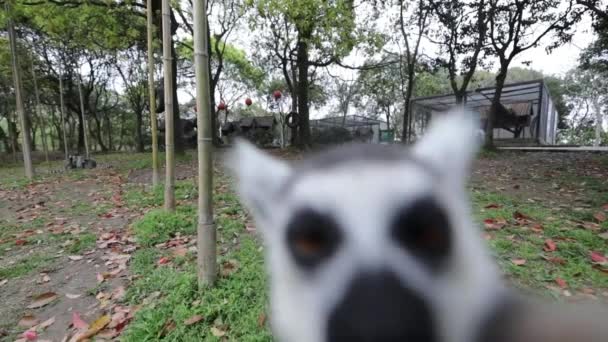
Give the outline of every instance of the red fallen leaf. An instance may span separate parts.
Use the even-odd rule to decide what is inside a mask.
[[[184,325],[189,326],[194,324],[198,322],[203,320],[204,319],[203,316],[199,315],[195,315],[184,321]]]
[[[21,327],[26,328],[30,328],[37,325],[39,322],[39,321],[35,316],[30,314],[25,314],[18,323],[18,326]]]
[[[567,282],[563,279],[558,277],[558,278],[555,279],[556,284],[561,288],[564,289],[568,287],[568,286]]]
[[[161,265],[167,264],[171,261],[170,258],[166,257],[162,257],[158,260],[158,264]]]
[[[88,329],[89,325],[89,324],[82,320],[78,313],[79,312],[73,312],[72,319],[72,323],[73,327],[80,330],[84,330]]]
[[[514,265],[518,266],[522,266],[526,264],[526,259],[518,258],[514,259],[511,259],[511,261]]]
[[[495,203],[491,203],[491,204],[485,206],[484,208],[487,209],[497,209],[503,207],[500,205]]]
[[[595,213],[593,216],[598,222],[602,223],[606,221],[607,219],[606,215],[605,213],[600,211],[600,212]]]
[[[556,250],[557,248],[557,247],[554,241],[550,239],[546,239],[545,241],[545,245],[544,250],[547,252],[552,252]]]
[[[103,218],[110,219],[108,218],[112,218],[115,216],[111,213],[104,213],[106,214],[102,214],[101,217]]]
[[[505,226],[506,224],[506,220],[502,219],[497,219],[489,218],[484,220],[484,225],[486,230],[499,230]]]
[[[19,239],[15,240],[15,245],[20,246],[25,245],[27,242],[27,240],[22,239]]]
[[[97,273],[96,277],[98,282],[98,283],[102,283],[105,279],[103,275],[101,273]]]
[[[29,330],[25,332],[24,332],[22,336],[28,341],[34,341],[36,340],[38,336],[36,332],[36,331]]]
[[[534,224],[530,229],[534,232],[539,234],[543,232],[544,231],[544,227],[540,224]]]
[[[530,220],[531,218],[529,216],[522,213],[518,211],[515,211],[513,214],[513,218],[517,220]]]
[[[608,259],[601,253],[592,251],[590,255],[591,259],[594,263],[597,263],[604,264],[608,262]]]

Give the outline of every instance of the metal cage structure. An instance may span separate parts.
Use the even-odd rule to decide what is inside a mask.
[[[500,123],[494,129],[494,139],[497,144],[542,145],[556,145],[558,115],[548,88],[543,79],[505,84],[501,96],[502,112],[496,116],[505,115],[505,120],[496,120]],[[412,98],[409,104],[410,110],[409,126],[407,140],[414,141],[424,133],[433,115],[439,115],[456,106],[456,99],[454,94],[447,94]],[[496,89],[496,87],[486,87],[468,91],[464,99],[464,106],[480,117],[480,129],[484,128]]]

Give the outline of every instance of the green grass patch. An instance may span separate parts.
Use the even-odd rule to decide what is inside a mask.
[[[84,251],[90,250],[94,248],[97,240],[97,236],[91,233],[84,233],[79,235],[78,235],[68,247],[66,247],[66,252],[70,254],[78,254]]]
[[[196,230],[194,210],[192,207],[180,207],[178,211],[171,213],[160,209],[151,211],[133,225],[133,228],[139,244],[143,246],[149,247],[166,241],[173,237],[178,233],[185,235],[194,234]]]
[[[502,270],[512,279],[516,286],[548,295],[547,285],[555,286],[555,279],[560,278],[565,280],[572,291],[587,287],[608,288],[608,277],[600,271],[593,268],[589,255],[590,251],[608,252],[606,241],[597,236],[599,231],[584,230],[573,221],[580,219],[580,214],[570,210],[557,211],[544,207],[539,203],[518,202],[507,196],[493,193],[473,192],[474,213],[483,228],[483,219],[505,219],[508,223],[503,229],[488,232],[493,236],[488,242]],[[526,225],[516,225],[512,215],[517,211],[529,216],[533,223]],[[554,241],[558,248],[554,251],[544,251],[546,239]],[[526,265],[516,266],[511,259],[526,259]],[[530,228],[534,224],[541,224],[542,232],[535,232]],[[563,260],[563,264],[548,261],[547,258],[555,258]],[[484,207],[495,203],[499,208],[488,209]]]
[[[41,270],[49,265],[50,265],[51,261],[48,255],[38,254],[33,254],[21,259],[14,264],[4,267],[0,267],[0,279],[9,279],[21,277],[29,274],[35,271]]]

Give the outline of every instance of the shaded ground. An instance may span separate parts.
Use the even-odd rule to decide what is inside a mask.
[[[176,185],[177,212],[173,214],[161,211],[163,189],[150,187],[151,174],[149,155],[128,154],[99,157],[99,162],[109,161],[115,168],[72,173],[67,176],[50,176],[31,185],[21,181],[20,170],[0,168],[0,302],[0,334],[8,334],[7,341],[12,341],[25,327],[15,328],[15,323],[31,312],[39,322],[55,316],[55,321],[39,336],[58,342],[70,331],[74,311],[89,323],[107,314],[111,316],[103,334],[113,335],[135,316],[120,338],[125,341],[166,340],[271,340],[266,324],[266,288],[262,248],[252,234],[255,228],[241,206],[220,162],[215,167],[214,205],[218,234],[218,256],[221,276],[212,290],[199,290],[196,285],[195,206],[197,191],[193,181],[197,166],[191,154],[179,158]],[[483,234],[502,269],[515,286],[561,300],[608,300],[608,221],[608,156],[597,154],[567,153],[525,153],[507,152],[482,156],[475,164],[471,184],[474,212]],[[40,309],[27,309],[36,294],[54,292],[60,298]],[[273,154],[286,159],[302,158],[298,152],[271,150]],[[219,150],[215,156],[220,161],[225,150]],[[128,262],[128,271],[120,268]],[[80,260],[69,260],[70,254]]]

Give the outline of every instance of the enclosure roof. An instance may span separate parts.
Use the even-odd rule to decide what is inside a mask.
[[[548,91],[542,79],[529,81],[505,84],[501,96],[501,103],[504,105],[526,102],[538,103],[543,91]],[[442,111],[450,108],[456,104],[456,99],[453,93],[451,94],[430,96],[414,98],[410,101],[412,106],[426,107],[432,110]],[[466,103],[467,107],[474,108],[486,107],[491,105],[491,100],[495,92],[496,87],[486,87],[473,90],[467,92],[466,99]]]

